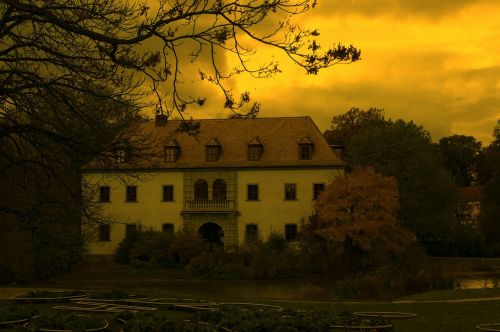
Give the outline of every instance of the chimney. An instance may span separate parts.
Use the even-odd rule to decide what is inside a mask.
[[[165,126],[167,122],[168,118],[166,115],[162,114],[157,114],[155,118],[155,126]]]

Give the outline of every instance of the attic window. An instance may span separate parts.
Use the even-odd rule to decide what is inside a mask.
[[[299,143],[299,160],[311,160],[312,158],[314,144],[313,143],[308,137],[304,137]]]
[[[263,146],[258,139],[259,138],[253,138],[248,144],[248,160],[251,161],[258,161],[261,159],[263,152]]]
[[[164,148],[164,161],[167,162],[176,162],[179,156],[180,148],[176,141],[172,139]]]
[[[210,162],[214,162],[219,160],[222,149],[222,148],[218,142],[217,139],[213,138],[206,146],[206,161]]]
[[[130,151],[127,149],[117,149],[115,153],[115,157],[116,159],[119,163],[123,163],[129,161],[130,157]]]

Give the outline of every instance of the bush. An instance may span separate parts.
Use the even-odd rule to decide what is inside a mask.
[[[136,267],[163,268],[176,268],[186,266],[192,258],[204,252],[204,243],[198,235],[188,231],[177,232],[172,236],[161,232],[150,230],[136,232],[134,236],[125,238],[119,245],[115,255],[115,260],[120,263],[129,264]]]

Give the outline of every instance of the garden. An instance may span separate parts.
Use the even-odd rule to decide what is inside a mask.
[[[403,298],[389,302],[357,301],[306,301],[279,299],[257,299],[234,297],[202,297],[192,293],[172,296],[172,291],[167,289],[134,286],[130,290],[78,290],[32,289],[0,300],[0,331],[116,331],[131,332],[152,331],[238,331],[242,332],[253,331],[436,331],[471,331],[475,330],[496,331],[500,306],[500,289],[480,290],[452,290],[431,292]],[[1,288],[2,294],[12,293],[18,289]]]

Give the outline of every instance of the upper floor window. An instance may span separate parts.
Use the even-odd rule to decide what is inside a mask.
[[[284,186],[285,192],[285,200],[296,200],[297,198],[296,191],[297,187],[296,184],[285,184],[285,188]]]
[[[212,162],[217,161],[219,160],[222,149],[221,145],[218,143],[217,139],[213,138],[206,146],[206,161]]]
[[[176,162],[179,156],[180,148],[178,144],[175,140],[171,140],[164,148],[164,160],[167,162]]]
[[[314,184],[313,185],[313,198],[315,201],[324,190],[325,188],[325,184],[321,183],[316,183]]]
[[[126,202],[137,202],[137,187],[135,186],[127,186],[126,189]]]
[[[197,200],[208,200],[208,184],[205,180],[201,179],[200,179],[195,182],[194,187],[194,199]]]
[[[99,202],[110,202],[110,187],[108,186],[101,186],[99,189]]]
[[[174,201],[174,189],[173,185],[164,185],[163,188],[163,197],[162,201]]]
[[[213,200],[226,200],[227,198],[226,182],[225,181],[221,179],[218,179],[214,181],[213,186]]]
[[[313,149],[314,145],[312,141],[307,137],[304,137],[299,143],[299,159],[302,160],[308,160],[312,159]]]
[[[98,232],[98,241],[110,241],[110,225],[99,225]]]
[[[256,242],[258,239],[258,225],[256,224],[248,224],[246,225],[245,236],[245,241],[250,242]]]
[[[296,240],[297,238],[297,224],[286,224],[285,227],[285,240],[290,241]]]
[[[247,186],[247,200],[252,201],[259,200],[259,189],[258,184],[250,184],[248,185]]]

